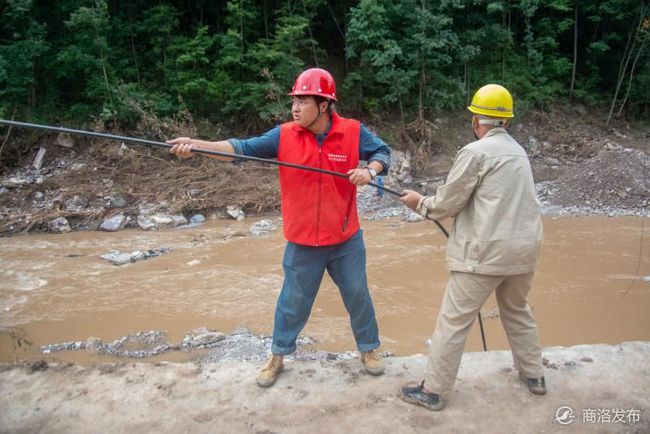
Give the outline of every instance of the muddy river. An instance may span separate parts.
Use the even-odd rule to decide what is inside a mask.
[[[260,238],[251,237],[248,230],[254,219],[210,222],[199,227],[148,232],[133,229],[115,233],[78,232],[61,235],[38,234],[0,238],[0,361],[42,357],[40,345],[98,337],[107,343],[138,331],[164,330],[171,342],[178,342],[189,331],[204,326],[227,333],[243,325],[256,334],[271,334],[274,308],[282,280],[281,258],[285,243],[280,230]],[[530,301],[538,321],[543,346],[564,346],[585,343],[616,343],[629,340],[650,340],[650,224],[639,218],[572,217],[545,219],[545,242]],[[403,355],[427,351],[426,341],[431,335],[448,274],[444,265],[445,240],[430,222],[409,223],[391,219],[364,222],[370,286],[377,313],[383,349]],[[304,333],[316,340],[317,349],[336,351],[355,350],[346,312],[336,287],[326,276]],[[482,311],[489,349],[507,349],[507,344],[493,296]],[[118,267],[99,257],[113,250],[126,251],[164,248],[173,249],[170,253]],[[81,351],[54,353],[48,357],[85,363],[108,359]],[[470,352],[482,349],[477,323],[465,348]],[[168,352],[160,358],[174,360],[185,356]]]

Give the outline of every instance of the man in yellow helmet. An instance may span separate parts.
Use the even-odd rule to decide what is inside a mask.
[[[409,207],[430,219],[454,218],[447,248],[447,264],[451,273],[438,316],[423,381],[418,385],[404,385],[401,395],[405,401],[436,411],[444,407],[444,396],[449,393],[455,381],[467,336],[478,313],[491,293],[495,292],[501,319],[510,343],[515,365],[521,379],[533,394],[542,395],[546,393],[538,329],[527,301],[542,239],[541,211],[527,154],[505,129],[510,119],[514,117],[512,96],[503,86],[490,83],[477,91],[468,109],[473,113],[472,127],[477,140],[463,147],[458,153],[445,184],[438,188],[434,196],[425,197],[416,192],[407,190],[401,200]]]

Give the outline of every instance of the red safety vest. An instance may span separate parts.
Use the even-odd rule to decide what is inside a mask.
[[[307,246],[322,246],[342,243],[355,234],[359,229],[356,201],[356,186],[344,178],[315,172],[279,166],[284,235],[288,241]],[[359,154],[360,122],[354,120],[343,118],[332,112],[331,128],[323,144],[319,146],[313,133],[292,121],[281,125],[278,155],[278,160],[343,173],[358,166]]]

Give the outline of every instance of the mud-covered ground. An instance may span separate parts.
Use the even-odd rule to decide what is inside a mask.
[[[373,433],[484,432],[585,433],[602,432],[647,433],[650,428],[649,342],[628,342],[618,345],[588,345],[546,348],[543,354],[547,361],[544,372],[548,389],[547,396],[532,395],[518,379],[509,351],[465,353],[454,391],[449,395],[446,410],[436,413],[403,402],[397,395],[401,384],[420,381],[426,360],[422,355],[385,359],[386,373],[378,378],[364,372],[358,359],[342,360],[296,360],[287,362],[285,370],[274,386],[268,389],[259,389],[254,379],[261,363],[256,361],[191,363],[119,363],[85,366],[66,364],[29,363],[18,365],[0,365],[0,433],[171,432],[214,433]]]
[[[71,230],[95,230],[107,217],[120,216],[119,227],[144,227],[142,219],[154,213],[188,218],[200,214],[207,218],[227,217],[227,206],[242,211],[245,215],[278,213],[279,207],[277,169],[273,166],[256,163],[231,164],[200,157],[182,161],[170,156],[165,149],[126,145],[113,141],[91,140],[83,137],[27,133],[23,130],[12,130],[7,143],[16,142],[16,146],[6,146],[0,168],[0,233],[7,234],[28,231],[57,231],[61,229],[51,223],[58,218],[65,218]],[[511,133],[529,153],[540,196],[548,213],[569,214],[646,215],[648,204],[648,145],[650,141],[650,124],[617,121],[609,129],[603,126],[598,116],[588,116],[581,107],[553,114],[532,113],[512,124]],[[433,195],[436,186],[443,182],[457,150],[472,139],[466,113],[459,113],[436,119],[427,124],[426,141],[418,144],[412,133],[397,130],[388,123],[368,122],[368,126],[380,134],[396,151],[394,168],[384,182],[399,191],[405,187]],[[378,201],[368,189],[360,192],[359,205],[361,212],[373,217],[408,213],[401,208],[395,197],[389,194]],[[172,131],[167,134],[173,136],[184,131]]]

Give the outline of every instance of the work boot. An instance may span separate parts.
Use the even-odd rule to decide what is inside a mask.
[[[547,391],[545,384],[545,379],[543,376],[539,378],[530,378],[526,377],[520,372],[519,377],[527,386],[530,392],[537,395],[545,395]]]
[[[401,396],[403,400],[409,403],[423,407],[433,411],[439,411],[443,409],[445,405],[444,401],[441,396],[435,393],[427,392],[424,389],[424,381],[419,385],[414,386],[412,385],[404,385],[401,389]]]
[[[361,352],[361,360],[365,368],[368,373],[375,376],[380,375],[384,373],[384,367],[383,363],[381,359],[375,350],[373,350],[366,352]]]
[[[273,385],[277,379],[279,375],[283,369],[283,355],[278,355],[272,354],[266,365],[259,373],[257,377],[257,382],[258,386],[263,387],[269,387]]]

